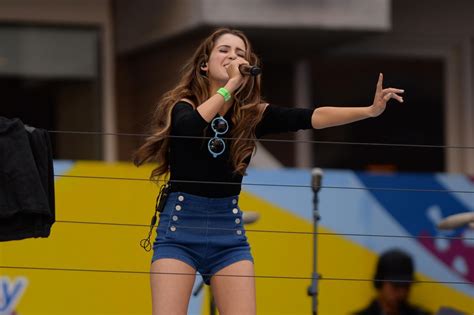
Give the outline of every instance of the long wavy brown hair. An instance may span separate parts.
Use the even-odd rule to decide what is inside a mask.
[[[182,70],[182,76],[176,87],[164,94],[158,103],[153,115],[151,127],[151,134],[146,141],[134,154],[134,165],[139,166],[147,162],[155,161],[159,164],[152,172],[150,179],[155,180],[167,173],[169,168],[169,157],[168,153],[170,140],[171,113],[176,103],[180,100],[185,98],[191,100],[195,107],[209,99],[209,81],[205,73],[201,69],[202,63],[207,61],[219,37],[225,34],[231,34],[239,37],[245,42],[246,54],[245,59],[252,65],[261,65],[258,57],[253,53],[250,42],[241,31],[225,28],[220,28],[215,31],[199,45],[192,57],[187,61]],[[241,86],[233,95],[233,107],[232,120],[234,127],[229,136],[236,139],[231,142],[230,153],[232,165],[236,174],[245,175],[245,171],[248,165],[245,160],[252,155],[256,145],[255,129],[263,114],[262,107],[258,105],[263,102],[261,95],[261,81],[259,76],[255,77],[247,76]]]

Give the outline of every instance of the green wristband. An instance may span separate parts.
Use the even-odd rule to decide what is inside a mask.
[[[217,93],[223,96],[225,101],[227,102],[229,99],[230,101],[231,95],[227,89],[223,87],[222,87],[217,90]]]

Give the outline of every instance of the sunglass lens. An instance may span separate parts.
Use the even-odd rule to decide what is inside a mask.
[[[212,126],[215,132],[221,133],[225,133],[227,131],[228,125],[227,127],[227,122],[223,119],[218,119],[213,122],[213,126]]]
[[[224,149],[224,143],[222,139],[217,138],[213,138],[210,142],[209,147],[212,152],[218,154],[222,153],[222,152]]]

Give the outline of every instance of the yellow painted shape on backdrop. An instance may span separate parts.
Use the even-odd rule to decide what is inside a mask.
[[[29,284],[16,310],[21,314],[150,314],[151,307],[148,269],[152,252],[146,253],[139,245],[139,241],[147,235],[149,228],[141,226],[126,226],[68,223],[57,222],[53,226],[50,237],[42,239],[28,239],[0,244],[1,265],[47,268],[128,271],[132,273],[64,271],[51,270],[1,269],[2,275],[8,275],[12,281],[19,276],[27,277]],[[56,221],[100,222],[130,224],[148,224],[154,211],[154,203],[159,187],[148,181],[58,177],[56,181]],[[134,178],[148,179],[152,166],[137,168],[128,163],[77,162],[65,175]]]
[[[148,228],[143,226],[102,225],[56,222],[53,227],[51,237],[44,239],[32,239],[0,243],[0,263],[4,266],[18,266],[48,268],[85,269],[90,272],[72,271],[14,269],[0,269],[1,275],[14,279],[21,276],[28,278],[29,284],[16,310],[21,314],[150,314],[151,306],[148,270],[152,252],[146,253],[138,244],[148,234]],[[259,211],[261,218],[257,223],[247,226],[247,234],[256,263],[256,277],[258,314],[309,314],[311,309],[311,299],[306,293],[311,279],[275,279],[271,276],[311,278],[312,246],[312,234],[258,232],[253,230],[312,231],[311,223],[271,203],[244,191],[239,203],[243,210]],[[79,176],[117,177],[123,180],[58,177],[56,183],[57,221],[97,222],[148,225],[153,212],[158,186],[145,180],[125,180],[126,178],[147,179],[153,166],[137,168],[128,163],[77,162],[65,175]],[[343,236],[318,235],[318,271],[326,278],[352,278],[371,279],[377,257],[374,253]],[[364,306],[374,294],[371,282],[345,281],[325,279],[319,281],[319,314],[347,314]],[[466,311],[473,310],[473,299],[447,286],[438,284],[420,284],[413,287],[412,301],[433,311],[443,304],[450,305]],[[208,314],[208,302],[204,301],[202,314]],[[320,226],[319,233],[332,232]],[[105,270],[130,272],[128,273],[100,272]],[[421,275],[417,275],[422,280],[432,280]]]

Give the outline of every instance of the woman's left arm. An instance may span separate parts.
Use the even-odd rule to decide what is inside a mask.
[[[386,104],[392,97],[401,103],[403,103],[403,98],[397,94],[404,93],[404,90],[393,88],[389,88],[383,89],[382,85],[383,83],[383,74],[381,73],[378,80],[373,104],[365,107],[332,107],[326,106],[315,109],[312,116],[311,121],[313,128],[318,129],[347,124],[353,122],[371,117],[376,117],[383,113],[386,107]]]

